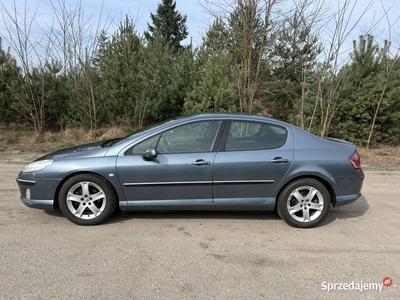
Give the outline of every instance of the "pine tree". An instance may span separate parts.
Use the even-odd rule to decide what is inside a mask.
[[[20,83],[20,70],[17,65],[14,57],[10,53],[10,48],[6,51],[2,49],[2,40],[0,36],[0,123],[4,123],[7,128],[12,121],[19,121],[20,116],[13,108],[15,100],[15,93],[19,93],[21,88]]]
[[[182,48],[181,42],[188,36],[188,29],[186,25],[187,16],[182,16],[176,9],[176,2],[173,0],[162,0],[162,2],[158,4],[156,14],[151,13],[150,16],[152,21],[152,25],[148,24],[148,30],[145,34],[146,39],[150,41],[156,36],[162,37],[170,48],[173,53],[175,53]]]
[[[263,97],[260,96],[261,84],[266,81],[269,73],[266,63],[268,59],[266,55],[267,51],[271,46],[273,41],[270,35],[272,31],[271,20],[273,9],[276,5],[276,1],[272,0],[267,1],[257,0],[236,0],[234,9],[229,15],[227,21],[227,28],[230,34],[229,44],[234,57],[238,91],[240,102],[240,112],[253,113],[257,112],[261,110],[261,101]]]
[[[344,86],[340,96],[343,99],[347,99],[340,108],[337,124],[332,130],[332,135],[339,136],[359,144],[365,144],[369,133],[372,119],[376,111],[378,102],[381,96],[382,92],[384,92],[382,101],[376,121],[372,144],[381,143],[397,143],[400,131],[398,124],[400,116],[398,96],[400,91],[397,87],[399,78],[398,71],[394,71],[390,79],[385,70],[386,65],[394,63],[395,70],[398,70],[399,66],[397,57],[393,59],[388,57],[388,50],[390,46],[387,41],[382,48],[376,43],[374,36],[368,35],[366,36],[360,36],[358,41],[353,41],[353,52],[351,55],[352,60],[350,64],[345,66],[338,75],[343,77]]]
[[[310,114],[310,109],[312,101],[306,97],[313,84],[313,74],[317,62],[317,58],[323,49],[318,34],[313,27],[312,19],[310,20],[304,15],[304,11],[295,11],[292,16],[285,19],[277,35],[276,41],[271,49],[271,54],[274,61],[274,66],[271,71],[272,80],[269,84],[272,92],[268,100],[268,109],[270,114],[279,119],[284,121],[288,121],[303,128],[307,127],[307,121],[306,116]]]
[[[230,36],[229,31],[226,27],[221,19],[216,18],[213,23],[207,31],[205,37],[203,37],[203,41],[201,46],[201,50],[204,54],[208,56],[212,56],[216,53],[225,52],[225,53],[230,51],[229,46],[229,42]]]
[[[185,113],[216,112],[240,112],[240,103],[237,91],[237,83],[238,79],[234,67],[234,57],[229,48],[229,33],[222,21],[217,18],[207,31],[205,36],[198,52],[193,79],[194,82],[192,90],[188,93],[185,99],[184,110]]]

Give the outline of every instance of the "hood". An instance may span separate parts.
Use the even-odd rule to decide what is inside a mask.
[[[114,140],[108,140],[104,141],[100,141],[81,145],[58,150],[54,152],[45,155],[37,159],[38,160],[51,159],[55,160],[66,159],[80,158],[87,157],[94,157],[103,156],[107,153],[109,143]]]

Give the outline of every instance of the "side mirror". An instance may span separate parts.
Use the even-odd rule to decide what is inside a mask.
[[[152,148],[147,149],[145,153],[142,156],[142,158],[146,160],[150,160],[156,158],[157,156],[157,152],[155,148],[154,147],[150,147]]]

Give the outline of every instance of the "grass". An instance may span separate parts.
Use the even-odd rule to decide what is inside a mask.
[[[377,150],[375,153],[377,154],[375,155],[384,156],[389,156],[389,154],[381,150]]]

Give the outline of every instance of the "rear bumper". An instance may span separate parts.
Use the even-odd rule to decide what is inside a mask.
[[[363,171],[360,169],[358,175],[354,177],[348,178],[347,179],[342,181],[341,190],[342,192],[345,191],[344,196],[343,194],[336,197],[335,202],[334,200],[333,206],[336,207],[346,205],[351,203],[355,201],[361,197],[361,191],[363,184],[365,176]]]
[[[351,203],[355,201],[359,198],[361,197],[361,193],[357,193],[359,194],[352,195],[340,196],[336,197],[336,204],[335,202],[334,207],[336,207],[346,205]]]

